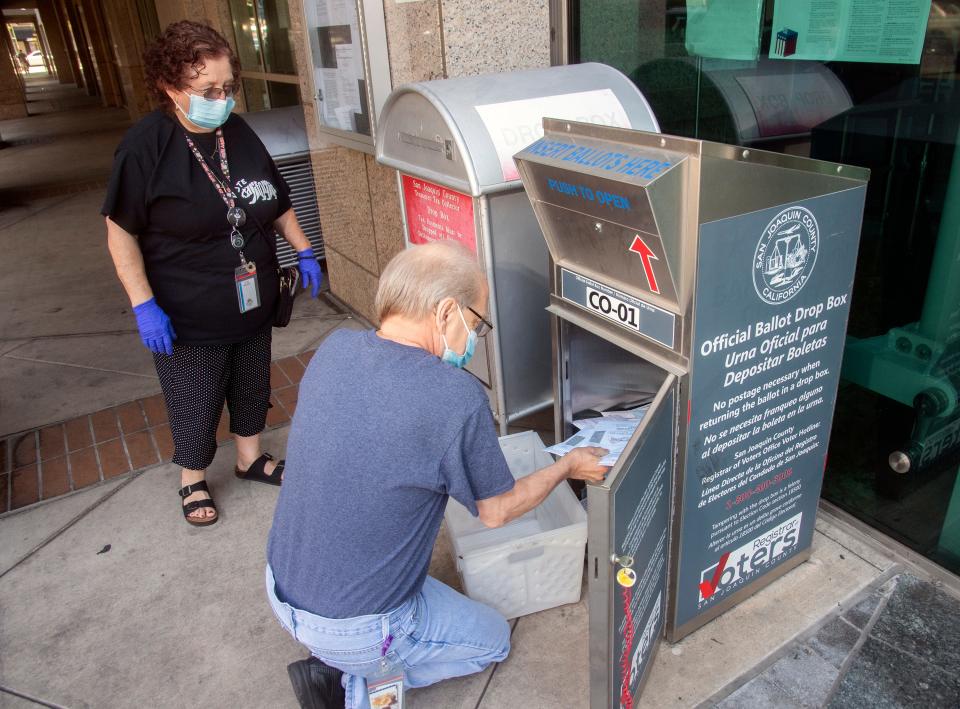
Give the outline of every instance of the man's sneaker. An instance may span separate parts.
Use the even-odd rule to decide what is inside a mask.
[[[345,702],[345,694],[341,684],[342,672],[325,664],[317,658],[310,658],[289,664],[287,668],[288,674],[298,701],[302,709],[343,709]]]

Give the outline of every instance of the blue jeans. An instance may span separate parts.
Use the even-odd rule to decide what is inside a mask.
[[[403,666],[405,687],[423,687],[445,679],[479,672],[491,663],[505,660],[510,648],[510,628],[503,616],[488,606],[471,600],[431,577],[427,577],[420,592],[389,613],[344,619],[325,618],[293,607],[277,598],[272,570],[266,567],[267,594],[274,612],[283,627],[314,656],[331,666],[342,670],[347,709],[370,709],[365,678],[376,673],[380,665],[381,649],[386,638],[393,635],[387,658]]]

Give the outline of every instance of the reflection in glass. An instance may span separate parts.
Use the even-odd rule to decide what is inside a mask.
[[[247,110],[251,112],[265,110],[271,108],[269,93],[267,86],[267,82],[260,79],[243,78],[242,82],[243,88],[243,93],[246,100]]]
[[[649,100],[664,132],[869,167],[871,173],[849,324],[849,332],[822,495],[953,571],[960,572],[960,3],[933,1],[925,32],[899,38],[900,48],[879,45],[871,61],[814,61],[792,59],[801,49],[793,27],[773,26],[774,0],[740,2],[738,12],[751,13],[760,42],[754,43],[752,29],[736,28],[729,36],[709,35],[711,2],[616,3],[616,12],[603,0],[573,0],[572,56],[575,61],[599,61],[616,66],[636,83]],[[902,50],[902,42],[921,47],[919,63],[886,63],[892,53]],[[712,18],[717,28],[730,18]],[[688,36],[688,19],[696,36]]]
[[[264,70],[268,73],[285,74],[297,74],[290,38],[290,25],[288,5],[287,0],[257,0],[256,4],[261,38]]]
[[[262,71],[262,63],[260,53],[261,47],[260,38],[253,0],[230,0],[230,5],[234,28],[235,40],[235,48],[242,68],[247,71]]]
[[[301,103],[300,99],[299,88],[297,84],[284,83],[271,81],[267,82],[267,86],[270,102],[270,108],[278,108],[297,105]]]

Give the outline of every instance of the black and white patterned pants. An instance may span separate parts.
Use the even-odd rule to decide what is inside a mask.
[[[214,459],[217,446],[216,433],[225,400],[229,411],[231,433],[246,437],[258,434],[264,429],[267,411],[270,406],[270,373],[272,330],[269,328],[251,339],[237,344],[204,346],[174,345],[172,356],[154,354],[154,360],[165,400],[175,449],[173,463],[186,469],[205,470]]]

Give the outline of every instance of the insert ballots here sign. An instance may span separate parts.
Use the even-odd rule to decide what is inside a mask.
[[[682,517],[674,626],[681,636],[698,624],[693,622],[729,597],[810,548],[838,386],[866,187],[859,187],[705,224],[700,229],[697,296],[690,390],[690,416],[682,497]]]

